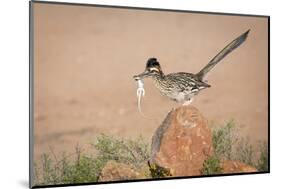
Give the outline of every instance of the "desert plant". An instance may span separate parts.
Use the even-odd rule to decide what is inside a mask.
[[[149,161],[147,162],[149,167],[150,175],[153,178],[163,178],[165,177],[172,176],[170,170],[166,168],[158,166],[157,164],[153,163],[152,163]]]
[[[203,165],[203,169],[201,171],[202,175],[211,175],[218,174],[222,173],[222,169],[220,165],[220,159],[215,155],[208,158],[208,159],[204,161]]]
[[[268,171],[268,150],[266,142],[260,142],[257,146],[253,146],[250,142],[249,137],[239,137],[236,129],[236,125],[234,121],[230,119],[224,126],[217,127],[211,126],[215,129],[212,130],[212,141],[214,149],[214,155],[210,157],[205,161],[203,165],[202,174],[208,175],[213,174],[217,174],[221,172],[220,163],[223,160],[238,160],[249,165],[256,167],[258,171]]]
[[[63,153],[62,157],[59,161],[56,156],[50,148],[50,152],[54,156],[51,158],[49,154],[43,154],[41,158],[41,170],[37,164],[35,164],[34,169],[34,177],[36,186],[37,185],[64,184],[71,183],[78,183],[97,182],[102,169],[108,161],[113,160],[124,163],[129,164],[138,168],[142,166],[147,166],[147,161],[149,157],[149,153],[148,144],[145,143],[142,136],[135,140],[127,140],[111,137],[113,136],[101,135],[97,138],[96,142],[93,146],[97,149],[98,153],[95,157],[87,155],[82,149],[77,146],[74,154],[69,154]]]
[[[96,182],[98,177],[99,171],[102,167],[103,164],[100,163],[101,160],[92,158],[85,155],[80,152],[76,152],[76,158],[80,157],[74,162],[68,159],[66,155],[63,155],[62,159],[58,162],[52,160],[48,154],[43,154],[41,159],[42,163],[41,170],[37,170],[34,172],[35,176],[35,181],[36,185],[60,184],[73,183],[92,182]]]
[[[91,145],[97,150],[96,156],[91,156],[82,149],[77,146],[74,154],[69,154],[63,153],[61,159],[59,160],[51,148],[49,154],[43,154],[40,162],[35,163],[34,168],[34,177],[36,185],[65,184],[72,183],[78,183],[97,182],[102,169],[108,161],[113,160],[120,163],[128,164],[139,170],[149,170],[148,173],[143,173],[148,177],[157,178],[171,176],[170,171],[162,168],[154,164],[147,164],[149,157],[149,146],[141,136],[135,140],[118,138],[102,134],[97,137],[96,143]],[[200,172],[204,175],[222,174],[221,161],[226,159],[233,160],[239,160],[250,165],[254,166],[260,171],[268,171],[268,153],[267,142],[259,143],[258,147],[254,148],[250,143],[248,138],[238,137],[235,127],[235,122],[231,120],[221,127],[215,127],[212,132],[212,139],[214,150],[214,155],[208,158],[203,164],[203,168]]]
[[[233,147],[237,141],[237,136],[235,132],[235,124],[234,120],[230,120],[223,126],[212,130],[212,141],[215,155],[221,159],[231,159],[232,157]]]
[[[255,166],[255,158],[254,146],[251,144],[250,143],[248,136],[247,138],[240,138],[240,139],[237,143],[236,148],[236,152],[237,153],[233,154],[233,158],[238,160],[249,165],[254,166]]]
[[[256,166],[259,171],[263,171],[267,172],[268,170],[268,147],[266,143],[264,142],[260,142],[259,146],[260,148],[259,147],[260,151],[259,158],[257,164],[257,166]]]
[[[102,134],[97,138],[97,142],[94,146],[98,151],[98,157],[107,160],[105,161],[114,160],[118,162],[132,165],[137,168],[138,168],[142,166],[146,163],[149,158],[149,148],[147,143],[145,143],[142,137],[137,138],[136,140],[132,140],[128,139],[127,140],[115,138],[111,136],[109,136]]]

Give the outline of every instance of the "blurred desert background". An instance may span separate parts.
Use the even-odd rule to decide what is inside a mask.
[[[268,129],[268,27],[267,17],[236,16],[142,10],[98,7],[73,6],[34,3],[34,155],[36,161],[44,153],[53,149],[54,153],[67,152],[73,152],[77,144],[86,149],[101,133],[128,138],[134,138],[141,135],[149,142],[154,132],[171,109],[180,105],[160,95],[150,80],[145,80],[146,95],[143,100],[142,109],[144,113],[148,118],[142,117],[137,108],[136,84],[132,77],[143,71],[148,58],[155,57],[159,60],[164,73],[178,72],[182,71],[196,73],[204,66],[224,47],[235,38],[247,30],[252,29],[246,42],[228,56],[211,71],[208,77],[208,82],[212,87],[203,91],[196,97],[192,105],[198,108],[211,123],[219,124],[233,118],[239,126],[239,131],[241,135],[250,137],[253,143],[262,140],[267,141]]]

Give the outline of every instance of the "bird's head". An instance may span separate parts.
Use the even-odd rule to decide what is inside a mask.
[[[159,63],[156,58],[149,58],[146,64],[146,67],[144,72],[138,75],[135,75],[134,77],[136,80],[145,78],[146,77],[150,77],[157,76],[161,75],[162,77],[163,73],[161,69],[161,67]]]

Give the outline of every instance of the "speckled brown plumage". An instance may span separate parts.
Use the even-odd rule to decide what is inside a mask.
[[[202,90],[206,88],[210,87],[210,85],[204,82],[204,77],[205,79],[207,73],[221,60],[227,55],[243,43],[246,39],[250,30],[244,33],[230,43],[221,51],[202,69],[196,74],[182,72],[167,74],[166,76],[163,72],[159,63],[156,58],[151,58],[147,60],[145,71],[138,75],[134,76],[135,80],[146,78],[144,77],[149,77],[153,79],[155,85],[159,90],[161,94],[170,98],[171,99],[181,103],[188,104],[192,101],[192,98],[196,95]]]

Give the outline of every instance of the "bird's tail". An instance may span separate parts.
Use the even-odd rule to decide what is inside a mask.
[[[221,60],[231,52],[242,44],[246,39],[250,30],[247,31],[235,39],[230,43],[214,57],[201,71],[196,74],[198,78],[202,81],[208,72]]]

